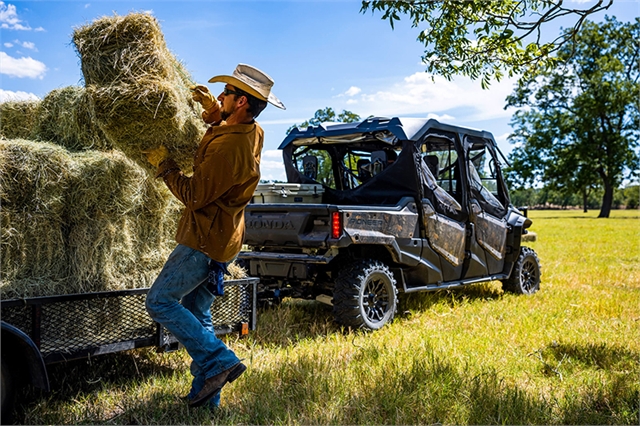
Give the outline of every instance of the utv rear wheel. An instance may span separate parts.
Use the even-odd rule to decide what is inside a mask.
[[[502,281],[503,290],[509,292],[519,294],[532,294],[538,291],[540,287],[540,281],[541,271],[538,257],[533,249],[526,247],[521,247],[519,256],[515,264],[510,277],[506,280]]]
[[[393,320],[397,309],[397,296],[396,281],[388,267],[381,262],[373,260],[361,260],[347,266],[339,272],[334,284],[333,301],[333,311],[335,319],[340,324],[354,328],[364,328],[376,330]]]

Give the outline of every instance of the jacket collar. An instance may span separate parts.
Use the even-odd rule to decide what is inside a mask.
[[[255,129],[256,123],[255,119],[252,123],[248,124],[240,124],[228,125],[224,122],[217,126],[213,126],[213,133],[216,135],[220,135],[232,133],[250,133]]]

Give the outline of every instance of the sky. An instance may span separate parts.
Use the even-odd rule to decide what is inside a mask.
[[[508,124],[515,109],[504,109],[506,96],[513,90],[516,78],[492,83],[488,90],[481,89],[480,81],[458,76],[451,81],[427,74],[421,60],[424,48],[417,40],[418,32],[405,17],[392,28],[378,13],[360,13],[361,1],[265,1],[163,1],[116,0],[102,1],[0,1],[0,102],[15,99],[41,99],[52,90],[71,85],[82,85],[82,75],[78,57],[71,42],[73,29],[103,16],[122,15],[132,12],[148,12],[159,20],[168,48],[184,63],[196,82],[208,85],[215,96],[223,89],[222,83],[206,84],[213,75],[231,74],[238,63],[250,64],[266,72],[275,82],[272,92],[287,106],[285,112],[270,105],[257,119],[266,132],[261,168],[263,180],[285,180],[281,151],[277,150],[289,127],[309,119],[320,108],[331,107],[338,113],[346,109],[362,116],[395,116],[436,118],[441,122],[490,131],[505,155],[513,148],[506,139],[512,129]],[[601,21],[605,15],[616,16],[619,21],[629,21],[640,15],[640,0],[615,0],[609,10],[591,16],[590,20]],[[544,28],[546,38],[558,36],[563,22],[555,22]],[[567,0],[581,9],[594,2],[589,0]]]

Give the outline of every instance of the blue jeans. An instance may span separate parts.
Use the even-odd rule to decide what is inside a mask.
[[[169,257],[158,277],[147,294],[146,307],[151,317],[171,332],[186,349],[192,359],[191,372],[194,376],[189,396],[193,398],[201,389],[205,380],[230,368],[240,361],[233,351],[215,336],[211,318],[210,309],[215,297],[206,287],[206,280],[209,269],[209,258],[201,252],[179,244]],[[212,403],[219,399],[219,394],[212,399]]]

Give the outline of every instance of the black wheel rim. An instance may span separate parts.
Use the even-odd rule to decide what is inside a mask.
[[[382,321],[387,313],[389,306],[390,295],[388,289],[386,277],[377,275],[371,277],[367,282],[364,289],[363,308],[368,320],[374,323]]]
[[[533,260],[527,259],[522,266],[521,275],[522,289],[528,293],[534,290],[537,285],[539,279],[537,266]]]

